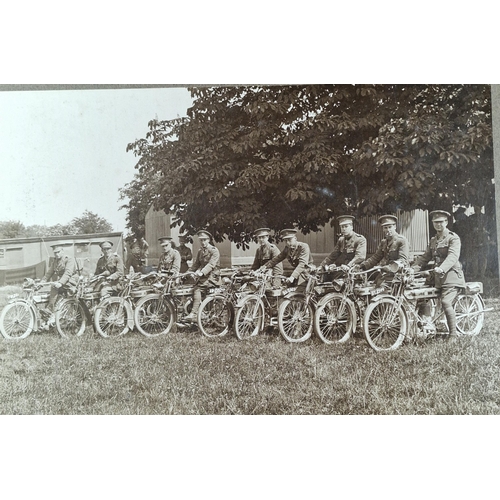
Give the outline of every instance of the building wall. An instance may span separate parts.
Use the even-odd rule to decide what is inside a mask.
[[[116,232],[112,233],[103,233],[87,235],[58,236],[43,238],[32,238],[6,239],[0,240],[0,271],[4,282],[19,282],[18,275],[23,273],[24,268],[29,275],[24,276],[41,278],[46,267],[50,265],[53,258],[52,245],[57,243],[62,245],[66,255],[75,258],[81,270],[83,275],[93,274],[98,260],[102,254],[98,244],[104,240],[109,240],[113,242],[115,251],[124,258],[124,249],[122,233]]]
[[[158,238],[165,236],[170,236],[174,237],[170,228],[171,219],[169,214],[166,214],[163,210],[159,211],[155,211],[152,206],[148,212],[145,219],[145,239],[149,245],[148,256],[148,265],[157,265],[160,254],[160,248],[158,244]]]
[[[408,239],[410,248],[410,258],[416,255],[424,252],[429,241],[429,232],[428,211],[417,209],[415,210],[406,212],[398,211],[396,214],[398,218],[397,231]],[[374,217],[363,217],[355,222],[355,230],[367,238],[367,254],[374,254],[380,242],[383,238],[383,232],[381,227],[378,223],[378,216]]]

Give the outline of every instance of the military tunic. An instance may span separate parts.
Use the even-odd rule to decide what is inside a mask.
[[[158,272],[170,272],[174,274],[178,274],[180,270],[181,264],[181,256],[179,252],[175,249],[169,248],[167,252],[163,253],[160,257],[158,265]]]
[[[143,266],[145,266],[146,259],[140,255],[137,255],[131,254],[127,260],[125,267],[126,271],[128,272],[131,266],[133,268],[134,272],[142,272]]]
[[[185,273],[188,269],[189,267],[187,263],[189,261],[193,258],[191,249],[188,247],[184,245],[180,245],[177,249],[180,255],[181,259],[180,271],[181,273]]]
[[[332,264],[353,266],[360,263],[366,259],[367,245],[365,237],[356,233],[353,233],[348,237],[341,235],[331,254],[322,261],[321,266],[330,265]]]
[[[112,254],[109,258],[103,255],[98,261],[96,267],[95,275],[105,275],[109,281],[117,281],[124,276],[124,266],[122,258],[116,254]]]
[[[71,258],[64,254],[61,258],[53,260],[48,270],[43,278],[44,281],[48,281],[54,277],[63,285],[75,286],[78,281],[78,271],[76,267],[75,259]]]
[[[298,279],[298,285],[308,279],[308,274],[305,267],[309,264],[313,264],[313,258],[308,244],[301,242],[297,242],[295,247],[292,248],[287,245],[280,253],[265,264],[267,268],[273,267],[287,258],[288,261],[294,269],[290,277],[294,279]]]
[[[280,254],[280,249],[275,245],[267,242],[263,245],[262,245],[257,248],[253,263],[251,269],[253,270],[257,270],[269,261]],[[273,280],[272,284],[276,287],[281,284],[280,276],[284,275],[283,274],[283,265],[280,263],[273,267]]]
[[[360,264],[366,269],[370,269],[376,265],[385,266],[392,263],[396,263],[400,265],[407,264],[409,259],[409,244],[407,239],[403,236],[396,233],[392,238],[384,238],[381,242],[375,254]]]
[[[455,233],[445,228],[442,239],[438,239],[437,235],[432,237],[425,253],[418,257],[415,262],[413,267],[418,270],[432,260],[435,262],[435,266],[441,268],[445,273],[443,277],[434,274],[435,288],[461,287],[465,287],[465,279],[461,264],[459,260],[461,247],[461,242],[459,236]]]
[[[198,280],[198,284],[203,284],[207,282],[214,284],[218,284],[220,277],[220,269],[219,265],[220,261],[220,254],[218,248],[210,244],[205,248],[201,248],[199,249],[195,260],[189,270],[194,272],[199,270],[203,276]]]

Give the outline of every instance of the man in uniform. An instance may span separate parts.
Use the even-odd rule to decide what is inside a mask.
[[[465,288],[465,279],[461,264],[459,260],[461,245],[460,237],[455,233],[447,229],[448,222],[451,216],[447,211],[438,210],[430,213],[431,218],[436,234],[431,239],[424,254],[418,257],[412,267],[415,271],[419,271],[420,269],[431,261],[434,261],[434,286],[441,291],[441,301],[448,325],[450,335],[456,335],[456,315],[453,306],[453,301],[458,294],[461,288]]]
[[[396,271],[401,267],[409,263],[409,244],[407,239],[396,232],[397,217],[393,215],[384,215],[378,219],[383,229],[384,236],[375,254],[369,258],[365,260],[359,265],[360,269],[368,270],[377,265],[382,266],[383,275],[378,276],[376,280],[377,285],[380,286],[385,281],[391,281]]]
[[[260,268],[269,261],[280,254],[279,248],[275,245],[269,242],[270,230],[269,228],[260,228],[254,231],[253,235],[259,245],[256,251],[253,263],[251,269],[254,271]],[[280,277],[283,275],[283,265],[280,263],[273,267],[273,273],[272,287],[279,287],[281,283]]]
[[[125,268],[128,272],[131,266],[135,272],[144,272],[143,269],[146,264],[147,250],[149,246],[145,240],[141,239],[136,239],[131,242],[130,247],[130,255],[128,256]]]
[[[362,269],[370,269],[377,265],[382,266],[384,272],[393,274],[401,267],[408,263],[410,248],[408,241],[405,237],[396,232],[396,223],[399,219],[394,215],[383,215],[378,221],[384,232],[384,238],[380,243],[376,251],[370,258],[363,261],[359,266]]]
[[[305,243],[297,241],[296,233],[297,229],[285,229],[280,232],[281,237],[285,242],[286,246],[278,255],[274,257],[262,266],[260,270],[272,268],[284,260],[287,259],[294,269],[290,277],[287,278],[287,283],[291,285],[296,282],[297,286],[305,285],[308,278],[307,265],[313,265],[313,260],[309,246]]]
[[[467,270],[467,276],[472,280],[484,280],[488,261],[488,255],[490,248],[490,235],[486,228],[486,216],[482,212],[482,207],[478,206],[474,206],[474,213],[470,217],[470,224],[471,224],[469,236],[470,240],[470,245],[469,258],[470,266]]]
[[[192,252],[190,248],[186,246],[187,238],[184,236],[179,236],[179,246],[177,249],[181,257],[181,261],[180,272],[184,273],[189,269],[188,261],[191,261],[193,257]]]
[[[157,269],[159,273],[170,273],[175,276],[179,273],[181,265],[181,255],[176,249],[172,248],[172,237],[162,237],[158,240],[163,251],[162,255],[160,257]]]
[[[50,246],[53,250],[54,258],[48,270],[41,281],[46,282],[55,277],[56,281],[53,282],[50,293],[48,305],[47,307],[50,312],[53,313],[57,296],[65,290],[68,290],[74,293],[79,277],[75,259],[64,254],[62,245],[58,244],[55,244]]]
[[[454,219],[453,226],[453,231],[461,238],[461,253],[460,260],[463,268],[464,276],[468,276],[470,272],[470,261],[472,241],[471,234],[472,236],[471,218],[467,215],[465,207],[459,206],[453,214]]]
[[[119,280],[124,276],[124,266],[122,258],[116,253],[112,253],[113,243],[107,240],[100,243],[100,245],[103,255],[97,262],[95,274],[97,276],[102,276],[106,278],[106,283],[102,286],[100,290],[102,298],[120,290]]]
[[[219,285],[220,281],[220,254],[218,249],[209,243],[213,236],[208,231],[200,230],[197,234],[201,247],[198,252],[196,258],[189,271],[194,272],[198,279],[194,287],[193,296],[193,304],[191,312],[185,319],[191,321],[196,320],[199,307],[201,303],[201,294],[203,289]]]
[[[326,269],[331,265],[340,266],[343,272],[362,262],[366,259],[367,245],[366,238],[354,232],[353,227],[353,223],[354,217],[349,215],[338,216],[338,221],[341,232],[341,234],[333,250],[328,257],[326,257],[320,265]]]

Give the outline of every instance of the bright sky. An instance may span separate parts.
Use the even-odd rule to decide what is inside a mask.
[[[137,139],[146,137],[149,119],[169,119],[185,115],[192,101],[186,88],[157,89],[69,90],[0,92],[0,169],[1,173],[0,196],[0,220],[19,220],[27,226],[34,224],[53,225],[59,223],[64,224],[88,210],[108,220],[116,231],[125,231],[126,210],[120,210],[119,189],[132,180],[137,159],[132,152],[126,152],[127,145]]]

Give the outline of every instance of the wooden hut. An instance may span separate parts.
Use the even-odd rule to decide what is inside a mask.
[[[25,277],[36,278],[42,278],[53,257],[51,246],[57,243],[62,245],[67,256],[74,257],[83,275],[88,275],[94,273],[98,258],[102,255],[99,243],[105,240],[113,241],[114,249],[120,256],[124,257],[123,236],[121,232],[111,232],[105,233],[64,236],[53,236],[42,238],[28,238],[0,239],[0,286],[8,284],[21,282]]]

